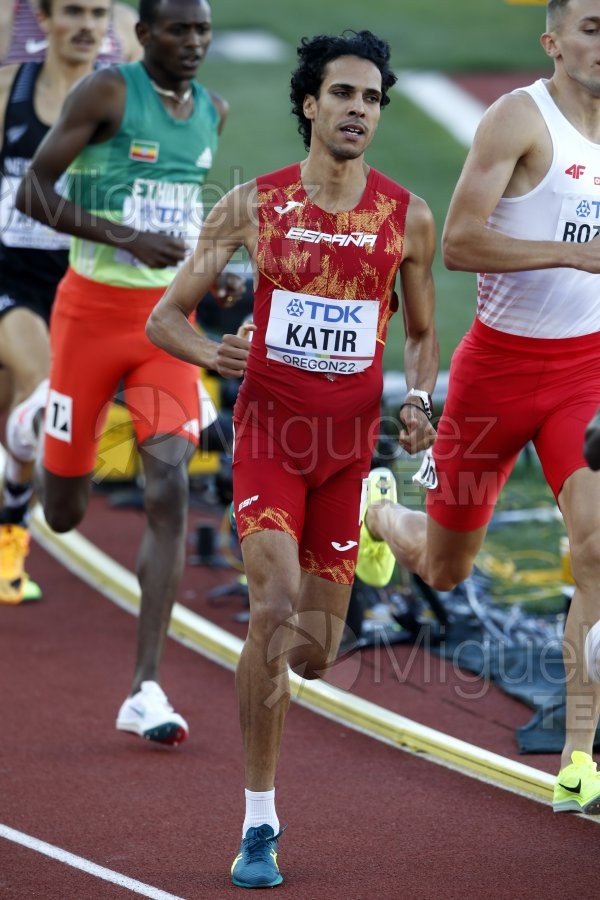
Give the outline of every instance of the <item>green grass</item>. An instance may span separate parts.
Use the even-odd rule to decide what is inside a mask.
[[[388,0],[371,0],[367,9],[361,0],[325,4],[320,0],[306,0],[295,7],[285,6],[278,0],[263,0],[259,3],[249,4],[240,0],[229,0],[226,4],[213,3],[213,21],[216,28],[262,28],[271,31],[294,47],[302,36],[323,33],[339,33],[345,29],[368,29],[387,39],[392,47],[392,62],[396,67],[427,68],[444,71],[493,70],[532,68],[544,63],[543,52],[536,43],[537,35],[543,31],[544,7],[510,6],[502,0],[406,0],[392,5]]]

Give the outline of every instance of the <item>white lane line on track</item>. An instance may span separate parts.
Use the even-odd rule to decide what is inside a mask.
[[[135,893],[153,900],[184,900],[178,896],[158,889],[82,858],[46,842],[11,828],[0,823],[0,837],[28,848],[66,865],[73,867],[93,876],[127,889]]]
[[[477,127],[486,107],[446,77],[436,72],[401,70],[396,73],[398,79],[394,87],[444,128],[463,145],[470,147]]]

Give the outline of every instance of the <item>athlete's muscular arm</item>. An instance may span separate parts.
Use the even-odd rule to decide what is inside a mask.
[[[178,358],[217,371],[224,377],[240,377],[244,373],[250,347],[249,341],[240,335],[224,335],[221,342],[214,341],[199,333],[189,322],[189,317],[201,299],[208,291],[235,251],[244,246],[251,258],[255,257],[258,230],[254,219],[256,207],[256,182],[249,182],[231,191],[217,203],[206,219],[194,253],[181,268],[148,319],[145,333],[152,342]]]
[[[443,232],[442,243],[444,262],[449,269],[476,272],[504,272],[563,267],[577,268],[596,273],[600,272],[600,246],[596,240],[585,244],[556,241],[536,241],[514,238],[487,227],[487,220],[501,198],[522,196],[538,185],[550,167],[552,156],[551,141],[542,118],[534,102],[527,94],[518,93],[504,96],[491,106],[482,119],[451,200]]]
[[[435,322],[435,297],[432,268],[436,242],[435,225],[430,209],[422,199],[411,194],[405,229],[405,250],[400,270],[406,340],[404,352],[404,365],[407,388],[417,388],[431,394],[436,382],[439,366],[439,348]],[[400,434],[400,443],[403,448],[413,453],[431,446],[435,438],[435,430],[418,403],[408,400],[416,406],[405,406],[400,415],[403,428]]]
[[[160,234],[137,231],[131,227],[114,223],[101,216],[91,214],[78,205],[60,196],[55,189],[55,183],[75,158],[88,144],[105,142],[118,131],[124,109],[126,89],[122,76],[115,70],[107,68],[95,72],[83,79],[68,96],[58,121],[51,129],[37,151],[30,167],[17,191],[16,206],[20,211],[65,233],[89,240],[126,249],[150,267],[161,268],[179,263],[185,257],[185,243],[181,240]]]

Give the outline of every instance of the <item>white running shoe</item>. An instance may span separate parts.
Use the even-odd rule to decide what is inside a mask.
[[[35,430],[35,419],[39,412],[45,409],[48,396],[49,382],[46,378],[36,388],[31,395],[13,409],[8,417],[6,424],[6,443],[11,455],[21,462],[26,463],[35,461],[39,442],[39,438]]]
[[[136,734],[151,741],[174,746],[180,744],[187,738],[189,731],[188,725],[181,715],[177,714],[169,703],[165,694],[159,684],[153,681],[143,681],[139,691],[135,694],[126,698],[119,711],[116,722],[116,729]]]

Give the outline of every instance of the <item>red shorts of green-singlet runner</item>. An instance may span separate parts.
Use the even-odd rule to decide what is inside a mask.
[[[117,391],[122,391],[122,398],[128,407],[138,445],[158,435],[181,435],[196,446],[200,428],[199,417],[198,368],[176,359],[151,343],[145,335],[146,320],[165,289],[143,289],[116,287],[87,279],[70,269],[59,285],[52,313],[51,328],[52,359],[49,397],[45,421],[44,466],[52,473],[62,476],[79,476],[93,471],[98,445],[109,409]]]

